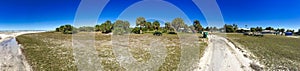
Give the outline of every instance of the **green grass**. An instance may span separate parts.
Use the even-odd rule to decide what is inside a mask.
[[[65,70],[71,71],[75,71],[77,70],[72,53],[72,35],[68,34],[63,34],[54,32],[51,33],[47,32],[49,33],[44,33],[32,34],[22,35],[17,37],[18,42],[24,46],[24,49],[22,49],[29,63],[33,68],[34,71],[44,71],[42,70],[49,71],[67,71]],[[144,49],[152,46],[149,46],[153,38],[154,39],[158,39],[162,42],[164,42],[168,44],[166,45],[167,51],[167,55],[161,67],[159,67],[159,71],[172,71],[177,69],[179,65],[181,54],[181,52],[179,38],[177,35],[163,34],[163,36],[154,36],[151,34],[146,33],[148,34],[135,34],[129,35],[130,39],[129,51],[130,51],[134,58],[138,60],[138,62],[144,62],[148,61],[151,57],[151,55],[149,51],[148,51]],[[97,50],[99,55],[98,55],[102,60],[100,61],[102,66],[104,67],[104,70],[117,71],[122,71],[126,70],[125,68],[120,66],[120,65],[117,61],[112,49],[112,44],[107,43],[112,40],[110,35],[103,35],[99,33],[98,32],[95,36],[96,50]],[[200,48],[199,46],[200,51],[199,55],[202,56],[204,51],[207,44],[199,40],[200,44]],[[139,45],[143,45],[143,47],[138,47],[136,46],[141,46]],[[168,45],[170,44],[176,44],[174,45]],[[83,33],[77,33],[80,34],[85,34]],[[189,47],[184,47],[187,48]]]
[[[64,47],[60,46],[66,43],[60,42],[60,40],[69,39],[71,38],[70,35],[63,35],[59,33],[42,33],[40,34],[34,34],[22,35],[18,37],[17,36],[17,41],[25,47],[22,50],[26,58],[31,66],[32,66],[33,70],[38,71],[50,70],[51,71],[63,71],[70,70],[75,71],[77,70],[76,67],[73,62],[74,60],[72,55],[72,51],[70,48],[70,46],[66,47]],[[54,41],[59,42],[57,43],[53,43]]]
[[[231,40],[238,44],[240,44],[247,50],[254,54],[256,57],[260,62],[260,63],[265,65],[267,70],[292,70],[292,71],[300,69],[300,51],[299,53],[300,47],[300,43],[299,45],[300,39],[298,38],[291,38],[283,36],[267,35],[266,35],[263,37],[243,36],[245,35],[239,34],[229,34],[226,36],[230,38],[230,40]]]

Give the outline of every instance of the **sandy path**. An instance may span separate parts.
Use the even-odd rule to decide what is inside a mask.
[[[23,55],[21,50],[21,46],[19,46],[15,38],[15,37],[23,34],[32,33],[39,33],[37,32],[21,32],[17,33],[3,34],[0,34],[0,36],[2,39],[0,41],[0,71],[32,71],[31,67],[29,65],[26,60],[24,55]]]
[[[251,60],[243,56],[243,53],[236,48],[235,47],[233,44],[223,37],[212,35],[210,36],[209,37],[209,43],[208,47],[205,51],[203,58],[201,58],[199,65],[200,68],[196,71],[252,71],[251,67],[250,66]]]

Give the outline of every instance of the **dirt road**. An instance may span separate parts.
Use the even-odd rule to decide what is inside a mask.
[[[24,55],[22,54],[21,47],[17,42],[15,38],[16,36],[29,33],[38,33],[41,31],[36,31],[32,32],[28,31],[30,32],[22,32],[6,34],[0,34],[0,37],[3,39],[0,39],[0,71],[32,71],[30,66],[27,62]]]
[[[0,70],[3,71],[31,71],[29,66],[25,59],[25,57],[23,56],[19,46],[18,45],[15,38],[7,38],[7,39],[0,43]]]
[[[248,58],[244,57],[244,54],[246,53],[243,53],[236,48],[235,47],[233,44],[223,37],[218,36],[214,35],[210,35],[212,36],[209,36],[209,43],[208,47],[205,51],[203,58],[201,58],[199,65],[200,69],[196,71],[252,71],[251,66],[250,68],[250,64],[252,61]]]

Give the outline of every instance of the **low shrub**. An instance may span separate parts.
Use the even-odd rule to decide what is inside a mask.
[[[140,34],[140,31],[138,27],[134,27],[136,28],[132,29],[131,33]]]
[[[175,32],[168,32],[168,34],[178,34]]]
[[[153,34],[153,35],[158,36],[162,36],[162,33],[157,31],[156,30]]]

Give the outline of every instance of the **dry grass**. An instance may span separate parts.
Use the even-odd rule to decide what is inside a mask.
[[[300,43],[299,45],[300,39],[298,38],[289,38],[284,36],[266,35],[263,37],[243,36],[245,35],[239,34],[228,34],[227,36],[233,41],[240,44],[249,51],[253,53],[260,62],[265,65],[266,70],[287,70],[296,71],[300,69],[300,51],[299,53],[300,47]]]
[[[74,63],[74,57],[72,54],[72,35],[57,33],[40,33],[36,34],[32,34],[22,35],[18,37],[17,38],[17,39],[24,47],[23,51],[30,64],[33,68],[36,71],[47,70],[56,71],[69,70],[76,71],[77,69],[75,64]],[[147,62],[152,56],[148,50],[148,49],[152,47],[151,42],[152,44],[154,40],[159,41],[167,44],[163,45],[167,48],[167,55],[164,60],[164,63],[159,67],[159,71],[172,71],[177,69],[179,65],[181,55],[181,51],[182,51],[180,47],[179,37],[176,35],[163,34],[163,36],[154,36],[151,34],[141,34],[143,35],[135,34],[131,34],[133,35],[128,35],[130,39],[129,38],[129,43],[128,47],[130,52],[133,56],[138,62]],[[98,55],[101,59],[101,64],[104,68],[104,70],[119,71],[123,71],[127,69],[125,68],[120,66],[119,62],[118,62],[114,53],[113,52],[113,45],[111,42],[112,40],[111,35],[105,35],[98,33],[96,33],[95,38],[95,47],[98,52]],[[207,44],[199,40],[200,44],[199,50],[200,50],[199,56],[200,55],[201,57]],[[78,33],[81,34],[85,34],[83,33]]]

